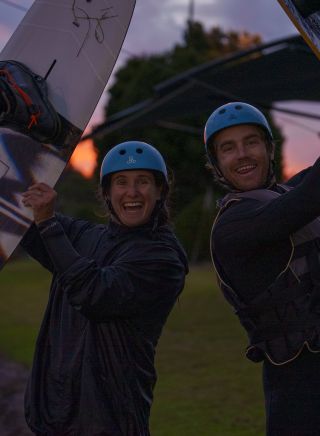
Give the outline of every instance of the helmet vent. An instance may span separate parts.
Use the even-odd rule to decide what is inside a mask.
[[[121,155],[122,155],[126,154],[126,150],[122,149],[119,151],[120,156]]]
[[[142,154],[143,152],[143,150],[141,148],[137,148],[136,151],[138,154]]]
[[[221,109],[219,112],[219,114],[224,114],[226,111],[226,109]]]
[[[241,110],[242,108],[242,106],[240,105],[236,105],[235,108],[237,110]]]

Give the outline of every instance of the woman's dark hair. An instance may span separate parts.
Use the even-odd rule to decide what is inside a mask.
[[[155,179],[156,186],[157,186],[162,188],[161,193],[161,199],[158,205],[158,225],[164,225],[170,223],[170,211],[169,204],[172,184],[169,180],[169,183],[165,180],[163,174],[157,171],[152,171]]]

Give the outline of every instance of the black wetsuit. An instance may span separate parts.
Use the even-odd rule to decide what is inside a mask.
[[[271,189],[281,194],[270,201],[263,202],[252,198],[244,198],[232,204],[222,213],[213,229],[212,236],[213,255],[222,279],[228,283],[244,303],[248,304],[268,289],[287,265],[292,251],[290,236],[320,216],[320,160],[318,159],[313,167],[299,174],[287,183],[294,188],[287,192],[279,185],[275,185]],[[269,436],[320,435],[320,339],[318,329],[313,330],[308,328],[306,342],[302,341],[299,352],[292,351],[290,342],[281,337],[274,348],[276,356],[285,364],[278,366],[264,358],[264,385],[266,401],[267,425],[267,432]],[[320,248],[320,239],[316,238],[312,243],[312,250],[315,246]],[[297,335],[296,343],[301,340]],[[314,316],[318,316],[316,310]],[[318,327],[320,325],[320,313]]]

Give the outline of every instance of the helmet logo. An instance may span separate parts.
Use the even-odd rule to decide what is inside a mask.
[[[134,156],[129,156],[128,160],[125,162],[129,165],[130,164],[135,164],[136,162],[136,160],[132,157]]]

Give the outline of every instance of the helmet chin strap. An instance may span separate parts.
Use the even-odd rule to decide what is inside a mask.
[[[111,201],[107,196],[105,199],[107,207],[111,215],[111,219],[117,223],[123,225],[121,221],[115,211],[112,205]]]
[[[106,205],[111,215],[111,218],[117,222],[117,223],[121,224],[121,222],[115,211],[113,207],[110,199],[108,198],[110,197],[105,197],[105,199]]]
[[[273,186],[276,182],[275,169],[275,163],[274,159],[270,159],[270,161],[268,175],[265,186],[265,188],[269,188]]]

